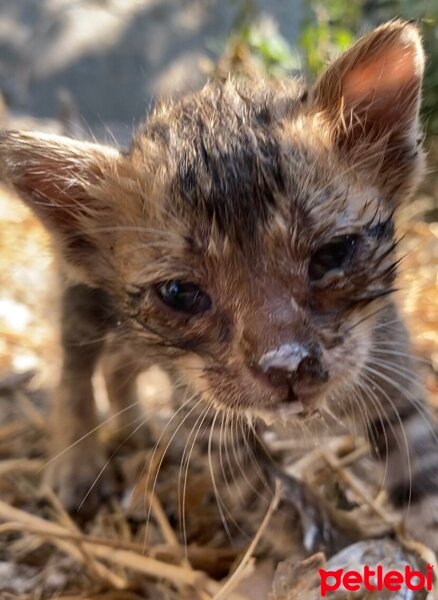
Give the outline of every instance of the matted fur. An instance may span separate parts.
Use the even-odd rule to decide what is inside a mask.
[[[361,414],[367,410],[371,437],[389,460],[388,485],[395,501],[401,504],[438,493],[438,449],[427,426],[419,440],[415,404],[422,399],[421,385],[417,383],[406,332],[391,298],[397,266],[394,210],[414,192],[424,165],[418,119],[424,57],[417,28],[396,20],[371,32],[330,66],[312,87],[299,80],[282,84],[241,82],[209,83],[204,89],[174,102],[161,103],[147,119],[127,152],[30,133],[3,133],[0,142],[1,170],[56,238],[71,282],[84,284],[66,288],[64,328],[65,365],[57,405],[58,448],[66,445],[94,422],[90,377],[104,346],[95,342],[111,331],[135,358],[132,379],[140,367],[156,361],[207,402],[239,412],[279,414],[298,401],[304,412],[328,404],[341,414],[352,404]],[[258,367],[262,360],[298,348],[311,349],[319,367],[294,383],[293,397],[284,380],[276,386]],[[210,295],[212,308],[196,316],[176,312],[161,302],[156,287],[173,279],[193,283]],[[316,281],[309,279],[309,264],[317,249],[346,234],[358,241],[349,265]],[[81,477],[81,451],[76,445],[74,460],[68,454],[55,469],[53,479],[64,493],[63,500],[74,503],[90,480],[90,469]],[[422,476],[422,448],[426,441],[435,457],[433,475]],[[437,543],[436,526],[425,517],[423,538]],[[375,362],[382,344],[395,350],[386,357],[386,370]],[[79,330],[89,350],[86,362],[77,352]],[[412,487],[407,472],[398,477],[408,451],[411,455]],[[82,400],[78,402],[72,381],[80,381]],[[128,385],[120,388],[127,397],[133,398]],[[74,468],[78,482],[75,489],[70,478]],[[105,318],[98,318],[100,305],[105,305]]]

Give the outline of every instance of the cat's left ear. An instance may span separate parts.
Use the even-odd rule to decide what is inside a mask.
[[[420,147],[421,134],[418,119],[425,59],[419,32],[415,24],[399,21],[392,21],[367,34],[332,64],[320,77],[311,91],[308,102],[311,110],[322,118],[335,144],[359,169],[363,169],[371,176],[377,177],[377,183],[393,196],[411,191],[422,171],[423,159]]]
[[[116,223],[116,207],[113,199],[118,165],[121,160],[120,153],[115,149],[53,135],[28,132],[7,131],[0,133],[0,178],[14,187],[21,197],[54,237],[67,264],[78,279],[86,283],[100,285],[108,273],[111,237],[107,232],[112,231]]]

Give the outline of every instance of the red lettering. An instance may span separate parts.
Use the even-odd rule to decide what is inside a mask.
[[[378,591],[382,591],[383,589],[383,569],[382,565],[378,565],[376,570],[377,576],[377,581],[376,588]]]
[[[362,582],[362,578],[359,572],[355,571],[350,571],[345,573],[342,579],[342,584],[345,589],[349,591],[356,591],[360,589]]]
[[[364,585],[367,590],[371,591],[375,591],[376,589],[375,584],[374,586],[370,580],[376,574],[375,571],[371,570],[369,566],[365,565],[364,567],[363,580]]]
[[[339,589],[343,572],[343,568],[335,571],[327,571],[324,569],[319,569],[320,581],[320,590],[321,596],[325,597],[328,591],[334,591]],[[334,583],[330,583],[326,581],[330,577],[334,579]]]
[[[414,591],[418,591],[424,589],[426,585],[426,578],[421,572],[413,570],[411,568],[408,564],[405,568],[405,582],[408,589]],[[418,583],[414,583],[412,580],[416,578]]]
[[[385,588],[391,591],[399,591],[404,581],[403,574],[397,571],[391,570],[393,571],[388,571],[385,575],[383,580],[383,584]]]
[[[427,565],[426,568],[426,590],[428,591],[432,591],[433,579],[433,566],[431,565]]]
[[[342,568],[334,571],[328,571],[324,569],[319,569],[320,579],[320,592],[322,597],[326,597],[327,593],[337,590],[341,587],[345,590],[354,592],[360,590],[362,585],[369,591],[380,591],[384,590],[395,591],[400,591],[404,583],[410,591],[419,591],[425,589],[430,592],[433,587],[433,565],[427,565],[425,575],[420,571],[415,570],[409,565],[405,566],[404,573],[393,570],[384,573],[382,565],[377,565],[376,570],[372,570],[368,565],[364,565],[362,574],[356,570],[352,570],[344,572]]]

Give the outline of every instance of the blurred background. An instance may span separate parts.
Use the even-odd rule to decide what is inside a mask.
[[[438,2],[432,0],[307,0],[1,0],[0,5],[0,89],[5,105],[15,114],[27,114],[40,119],[52,119],[63,115],[67,105],[76,109],[84,127],[99,135],[107,128],[113,129],[115,136],[127,140],[134,124],[140,120],[156,98],[195,89],[214,73],[224,75],[229,71],[277,77],[304,72],[313,75],[364,31],[385,20],[398,16],[421,21],[429,57],[429,65],[425,88],[424,114],[428,133],[438,133]]]
[[[429,171],[421,190],[399,213],[400,253],[402,257],[398,299],[410,327],[430,403],[438,410],[438,0],[408,0],[0,0],[0,128],[33,129],[128,145],[133,129],[159,99],[197,89],[210,77],[226,78],[230,72],[253,78],[301,75],[313,77],[361,33],[391,18],[415,19],[421,24],[428,56],[422,113],[429,159]],[[50,393],[56,380],[60,357],[56,315],[60,288],[47,234],[10,189],[0,185],[0,521],[12,519],[5,503],[25,510],[69,524],[54,496],[40,490],[41,471],[47,458],[50,428],[47,418]],[[59,597],[62,591],[72,594],[80,590],[101,589],[102,580],[90,568],[78,569],[76,560],[67,560],[62,552],[49,551],[39,537],[4,535],[0,539],[0,597],[6,581],[9,598],[25,599]],[[239,556],[238,544],[230,554],[212,492],[205,449],[197,443],[192,460],[197,470],[189,503],[197,509],[187,514],[188,540],[208,549],[190,557],[191,564],[218,579],[228,572]],[[349,499],[355,521],[371,515],[375,520],[374,506],[352,491],[330,462],[320,469],[320,455],[332,452],[336,439],[318,437],[318,448],[308,453],[318,459],[307,461],[303,477],[324,495],[337,497],[339,490]],[[110,510],[104,506],[87,532],[113,540],[138,541],[142,559],[145,547],[144,515],[119,509],[118,499],[114,497]],[[161,440],[160,432],[175,411],[164,391],[168,383],[158,370],[141,383],[141,394],[155,416],[151,424],[154,439]],[[177,447],[157,494],[176,531],[178,501],[174,493],[184,446],[177,436]],[[270,549],[267,562],[259,563],[246,593],[241,588],[239,598],[266,599],[271,586],[275,566]],[[172,587],[150,589],[150,581],[140,580],[141,594],[113,595],[104,598],[194,599],[192,588],[186,597]],[[152,460],[142,452],[117,462],[128,490],[138,482],[137,463],[142,466]],[[234,495],[232,514],[251,533],[259,527],[265,510],[238,509]],[[164,542],[158,526],[148,532],[152,544]],[[294,441],[289,440],[284,456],[291,461],[296,461]],[[379,484],[369,488],[368,497],[382,499]],[[103,403],[102,381],[96,380],[96,393]],[[284,540],[277,532],[272,536],[280,547]],[[363,470],[359,472],[359,488],[365,480]],[[279,531],[290,531],[280,522]],[[286,600],[281,594],[269,598]]]
[[[264,77],[282,78],[297,75],[312,77],[365,31],[390,18],[416,19],[421,25],[428,57],[422,113],[429,159],[429,174],[417,197],[403,209],[401,223],[407,225],[409,250],[403,272],[407,278],[401,302],[409,316],[414,316],[415,340],[421,351],[438,364],[437,254],[438,186],[438,1],[432,0],[298,0],[0,0],[0,128],[27,128],[128,145],[133,129],[160,98],[178,95],[198,88],[210,77],[226,78],[230,72],[253,78]],[[43,250],[48,245],[43,231],[16,200],[12,204],[6,191],[0,198],[0,335],[0,365],[40,368],[56,362],[43,359],[55,345],[49,342],[53,337],[53,311],[55,286],[47,284],[50,253]]]

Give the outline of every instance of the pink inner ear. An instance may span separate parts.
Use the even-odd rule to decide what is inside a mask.
[[[412,86],[416,87],[419,83],[420,79],[418,60],[418,50],[415,44],[398,44],[385,50],[364,64],[358,64],[345,74],[342,86],[345,106],[351,109],[359,106],[365,102],[375,110],[388,109],[391,113],[391,107],[397,114],[404,100],[402,92],[412,90]]]

